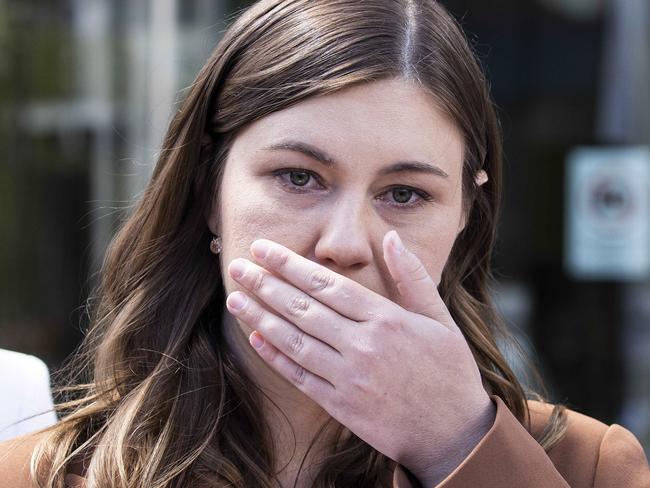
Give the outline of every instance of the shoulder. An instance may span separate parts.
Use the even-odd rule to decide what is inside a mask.
[[[31,456],[38,442],[44,437],[45,433],[36,433],[19,437],[6,441],[0,443],[0,480],[2,480],[3,486],[10,486],[14,488],[30,488],[33,486],[30,471]]]
[[[565,434],[561,441],[554,448],[559,448],[563,449],[576,447],[576,444],[596,452],[609,426],[601,421],[594,418],[568,408],[564,408],[567,419],[567,429]],[[549,403],[544,403],[533,400],[528,400],[528,404],[531,417],[531,433],[536,436],[541,433],[549,420],[556,405]]]
[[[5,381],[13,378],[14,382],[28,380],[40,382],[47,382],[49,385],[49,370],[46,364],[40,359],[35,356],[18,352],[2,349],[0,349],[0,368],[4,371],[13,371],[12,375],[5,376]]]
[[[0,440],[12,439],[24,434],[30,433],[53,424],[57,421],[50,388],[50,378],[48,368],[44,362],[35,356],[7,350],[0,349],[0,371],[11,372],[0,376],[0,396],[3,400],[0,404]]]
[[[633,433],[622,426],[617,424],[608,425],[592,417],[567,408],[565,411],[567,419],[567,429],[560,441],[549,450],[548,455],[556,468],[572,486],[650,486],[650,471],[643,447]],[[554,405],[530,400],[528,402],[531,418],[531,434],[537,436],[542,432],[552,413]]]

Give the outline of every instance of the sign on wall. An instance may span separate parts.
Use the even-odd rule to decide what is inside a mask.
[[[567,159],[565,214],[565,267],[568,273],[578,279],[640,280],[650,277],[650,148],[643,146],[629,147],[580,147],[573,150]]]

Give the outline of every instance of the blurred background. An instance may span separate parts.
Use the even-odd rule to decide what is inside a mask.
[[[650,7],[647,0],[447,0],[442,2],[461,22],[487,72],[503,126],[506,159],[504,205],[494,268],[498,283],[494,296],[510,327],[542,372],[552,400],[609,423],[620,423],[636,434],[650,454]],[[0,347],[38,356],[54,371],[80,342],[84,323],[84,305],[112,235],[149,178],[169,117],[237,10],[251,2],[220,0],[0,0]],[[513,368],[524,375],[524,366],[512,357]],[[0,378],[16,373],[4,369]]]

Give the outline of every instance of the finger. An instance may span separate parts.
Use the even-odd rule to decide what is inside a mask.
[[[233,278],[253,293],[258,298],[275,311],[303,331],[338,351],[347,343],[353,326],[358,324],[341,315],[307,294],[252,262],[242,258],[238,258],[232,261],[228,269]],[[232,269],[241,266],[242,275],[236,276],[232,273]]]
[[[359,322],[364,322],[373,318],[378,310],[385,310],[396,305],[381,295],[348,278],[337,273],[294,252],[286,247],[267,239],[258,239],[251,244],[251,253],[256,260],[265,267],[344,317]]]
[[[327,409],[326,405],[333,397],[336,393],[336,388],[328,381],[309,371],[301,365],[289,358],[257,332],[253,331],[249,337],[249,341],[259,355],[283,377],[296,387],[322,406]],[[263,342],[256,348],[255,341],[259,339]]]
[[[251,328],[259,331],[273,346],[295,362],[311,372],[335,384],[343,365],[343,357],[337,351],[321,341],[307,334],[299,328],[265,309],[254,299],[239,290],[229,295],[225,302],[229,311],[240,320]],[[237,298],[241,298],[244,305],[240,308],[234,307]]]
[[[455,332],[460,332],[440,295],[436,284],[420,259],[404,245],[396,231],[392,230],[386,233],[383,240],[383,249],[384,259],[400,294],[402,307],[410,311],[430,317]]]

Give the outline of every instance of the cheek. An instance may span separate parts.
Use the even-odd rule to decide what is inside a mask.
[[[230,236],[231,244],[240,243],[246,248],[256,239],[262,237],[283,243],[308,231],[310,219],[307,212],[292,212],[290,208],[280,202],[265,198],[262,189],[250,189],[242,192],[243,197],[229,202],[223,201],[224,234]]]
[[[441,277],[458,234],[458,221],[450,215],[445,219],[440,219],[437,225],[434,223],[426,229],[426,233],[417,237],[417,242],[421,244],[417,247],[412,248],[413,252],[420,258],[432,279],[439,285]]]
[[[253,241],[259,238],[266,238],[280,243],[289,247],[300,246],[301,240],[306,240],[311,227],[307,213],[293,212],[280,202],[270,198],[265,193],[264,188],[252,185],[250,179],[244,184],[236,180],[225,182],[223,188],[227,188],[221,198],[222,233],[224,237],[224,250],[222,254],[224,275],[227,275],[227,265],[238,256],[251,260],[250,247]]]
[[[433,275],[436,284],[439,284],[441,280],[442,274],[447,264],[451,250],[455,241],[453,239],[446,243],[443,253],[441,251],[439,262],[436,263],[436,268],[435,275]]]
[[[436,241],[432,240],[426,249],[418,250],[414,250],[414,252],[420,259],[423,263],[429,274],[436,284],[440,283],[442,273],[446,264],[450,253],[451,247],[447,241],[438,240]],[[453,240],[451,244],[453,245]]]

